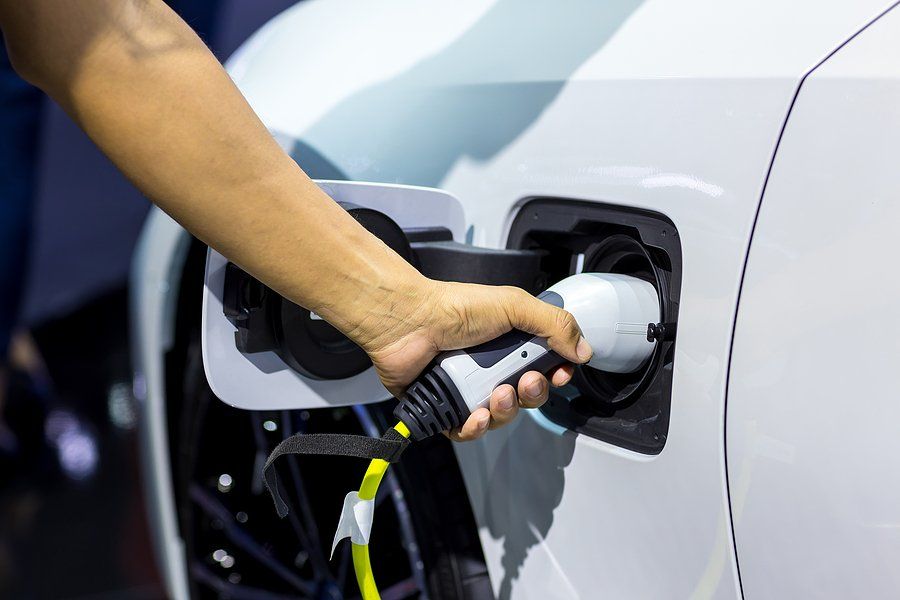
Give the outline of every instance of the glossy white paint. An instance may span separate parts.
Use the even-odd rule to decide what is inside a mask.
[[[135,366],[134,392],[139,412],[139,432],[144,490],[147,498],[147,510],[155,546],[157,566],[169,597],[180,600],[188,597],[187,571],[183,540],[179,537],[169,458],[169,443],[166,413],[165,353],[171,348],[174,336],[176,306],[182,269],[190,242],[190,236],[162,211],[153,209],[148,217],[133,259],[130,296],[132,358]]]
[[[313,175],[441,187],[462,201],[477,244],[500,246],[519,203],[534,195],[571,197],[655,209],[670,217],[682,235],[684,273],[670,434],[664,452],[651,460],[583,437],[555,436],[529,419],[458,451],[496,590],[501,597],[732,598],[738,595],[724,474],[724,388],[736,299],[751,227],[772,153],[799,80],[809,69],[887,6],[884,0],[851,3],[781,2],[648,1],[532,3],[500,0],[487,6],[465,3],[453,18],[410,1],[393,0],[365,8],[366,2],[312,3],[296,7],[268,26],[260,43],[234,65],[237,82],[269,128],[298,140],[293,154]],[[359,8],[372,18],[345,18]],[[429,40],[419,48],[408,36]]]
[[[895,315],[900,293],[897,234],[900,217],[900,13],[895,9],[854,39],[806,80],[791,113],[763,201],[748,261],[747,272],[738,315],[728,399],[727,452],[740,567],[746,598],[896,598],[900,589],[900,485],[896,476],[900,469],[900,404],[897,400],[896,372],[900,359],[900,322]]]
[[[502,247],[511,219],[524,199],[541,194],[655,209],[667,215],[681,232],[684,270],[669,441],[660,456],[648,457],[548,427],[538,419],[524,419],[458,451],[494,585],[500,598],[738,598],[724,466],[724,393],[734,311],[752,224],[776,141],[800,79],[824,57],[888,6],[887,0],[718,2],[714,0],[579,2],[468,1],[428,7],[411,0],[311,0],[274,19],[234,57],[229,70],[265,123],[313,176],[440,187],[461,200],[476,243]]]
[[[259,410],[278,410],[288,408],[316,408],[376,402],[390,397],[372,368],[355,376],[340,380],[317,380],[302,376],[291,368],[274,352],[243,354],[237,349],[234,339],[236,328],[223,314],[223,296],[227,259],[216,251],[209,250],[203,295],[201,332],[204,368],[210,385],[217,397],[234,407]],[[320,181],[319,186],[335,200],[377,210],[389,216],[401,227],[447,227],[456,241],[463,241],[465,234],[463,212],[458,200],[443,191],[411,186],[331,181]]]

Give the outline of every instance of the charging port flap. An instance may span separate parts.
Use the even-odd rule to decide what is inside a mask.
[[[202,308],[202,340],[204,367],[212,389],[222,401],[240,408],[262,410],[312,408],[369,403],[386,399],[388,395],[361,350],[315,315],[281,298],[210,248],[207,259]],[[465,235],[465,218],[461,203],[453,196],[440,190],[410,186],[332,181],[317,181],[320,187],[353,214],[362,225],[393,246],[386,238],[393,237],[398,253],[411,252],[410,245],[437,244],[440,248],[426,252],[429,260],[437,254],[458,252]],[[518,262],[534,261],[526,252]]]

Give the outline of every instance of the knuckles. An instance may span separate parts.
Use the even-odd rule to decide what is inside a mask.
[[[568,339],[571,341],[576,342],[580,334],[580,330],[574,317],[571,313],[563,309],[560,309],[556,317],[556,321],[557,329],[563,337]]]

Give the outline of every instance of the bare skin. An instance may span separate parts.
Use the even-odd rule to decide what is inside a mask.
[[[395,395],[403,390],[439,351],[476,345],[515,328],[549,338],[550,347],[574,364],[588,361],[592,352],[569,312],[544,304],[518,288],[438,282],[424,277],[360,225],[321,191],[275,142],[205,44],[160,0],[0,0],[0,25],[17,72],[57,101],[138,189],[192,233],[292,301],[318,313],[368,352],[386,388]],[[489,409],[477,409],[460,429],[449,434],[454,440],[471,440],[514,419],[519,407],[536,407],[546,401],[550,384],[563,385],[572,377],[572,365],[551,372],[549,380],[537,371],[524,374],[516,389],[506,384],[494,391]]]

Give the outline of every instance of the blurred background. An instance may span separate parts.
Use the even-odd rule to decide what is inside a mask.
[[[0,347],[0,598],[159,598],[164,596],[152,554],[140,483],[128,347],[127,278],[133,248],[149,206],[59,108],[13,74],[4,52],[0,60]],[[252,32],[295,0],[173,0],[169,2],[224,61]]]

